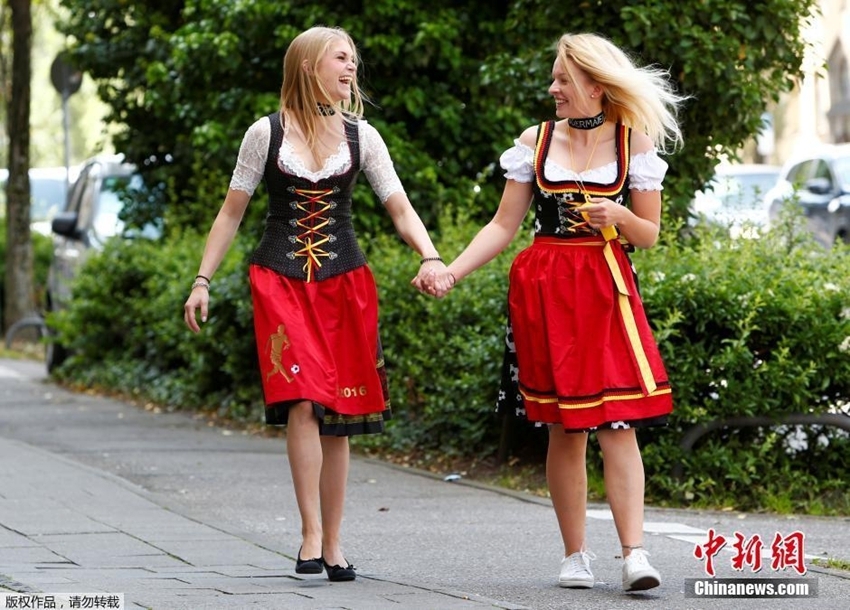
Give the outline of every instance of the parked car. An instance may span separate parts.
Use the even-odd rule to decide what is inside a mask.
[[[714,175],[705,188],[697,192],[692,202],[692,210],[695,222],[709,222],[728,227],[732,237],[757,237],[768,227],[768,214],[764,202],[764,196],[776,184],[780,174],[780,167],[766,164],[741,164],[721,163],[715,169]]]
[[[828,247],[837,242],[850,243],[850,144],[825,145],[814,151],[797,156],[783,166],[777,185],[766,194],[765,199],[771,224],[775,222],[785,204],[799,205],[808,221],[808,226],[818,241]]]
[[[69,168],[67,172],[65,167],[43,167],[29,169],[29,176],[31,197],[30,212],[32,230],[47,236],[51,234],[50,222],[54,216],[65,208],[70,186],[74,181],[79,170],[76,166]],[[6,210],[6,183],[8,179],[8,170],[4,168],[0,170],[0,216],[5,216]]]
[[[161,235],[161,227],[151,224],[140,230],[128,230],[120,215],[128,199],[146,190],[144,182],[134,166],[124,161],[123,156],[98,156],[84,163],[70,193],[66,209],[56,214],[52,221],[53,247],[54,254],[48,274],[47,301],[47,312],[61,310],[70,300],[72,283],[86,257],[92,253],[101,250],[107,241],[115,236],[156,238]],[[48,371],[51,371],[67,357],[67,350],[53,338],[48,343],[46,358]]]

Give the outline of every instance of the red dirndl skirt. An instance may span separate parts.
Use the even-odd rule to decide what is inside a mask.
[[[319,281],[308,282],[287,277],[263,266],[251,265],[249,272],[259,364],[266,407],[266,423],[280,425],[287,423],[289,405],[306,400],[313,402],[322,434],[348,435],[383,431],[383,421],[391,417],[389,395],[382,351],[378,333],[378,300],[375,280],[368,266],[362,266],[348,272]]]
[[[672,410],[672,395],[666,371],[646,317],[631,263],[621,243],[614,241],[607,243],[597,237],[566,239],[537,237],[531,246],[518,255],[511,268],[508,304],[518,367],[519,389],[528,419],[535,422],[562,424],[565,430],[585,430],[643,422],[662,423]]]

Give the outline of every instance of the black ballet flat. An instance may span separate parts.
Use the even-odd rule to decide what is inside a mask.
[[[323,560],[321,557],[302,560],[300,555],[301,551],[299,547],[299,550],[296,561],[295,572],[301,574],[320,574],[323,570]]]
[[[351,563],[344,567],[339,565],[329,565],[322,557],[322,562],[327,572],[328,581],[337,582],[352,581],[356,579],[355,568]]]

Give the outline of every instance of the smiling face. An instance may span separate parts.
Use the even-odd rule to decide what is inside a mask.
[[[283,82],[281,88],[281,109],[301,115],[302,123],[309,116],[317,115],[316,104],[335,106],[352,116],[361,117],[363,109],[363,96],[359,89],[356,76],[358,60],[357,49],[351,37],[342,29],[316,26],[301,33],[292,40],[284,56],[283,65]],[[324,116],[332,116],[331,112]]]
[[[601,104],[600,87],[582,70],[569,58],[564,62],[557,58],[553,64],[552,77],[553,81],[548,90],[554,99],[556,107],[556,117],[561,118],[582,118],[597,115],[601,110]]]
[[[317,92],[316,96],[319,101],[328,104],[350,101],[352,93],[352,87],[356,81],[357,61],[355,53],[348,41],[341,37],[337,37],[332,41],[316,66]]]

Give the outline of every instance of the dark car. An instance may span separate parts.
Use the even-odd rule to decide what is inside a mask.
[[[775,223],[784,205],[799,205],[808,221],[808,226],[818,241],[828,247],[837,242],[850,243],[850,144],[826,145],[813,152],[798,156],[784,165],[777,185],[766,194],[765,199],[771,224]]]
[[[136,195],[146,192],[145,184],[134,165],[125,162],[122,156],[99,156],[84,163],[70,193],[66,209],[53,217],[52,226],[54,253],[48,276],[47,311],[55,311],[65,307],[71,298],[72,283],[86,257],[93,252],[101,250],[107,241],[115,236],[157,238],[161,233],[161,228],[152,224],[146,225],[144,229],[128,231],[122,216],[126,203]],[[51,371],[67,357],[66,349],[54,338],[48,342],[46,358],[48,370]]]

